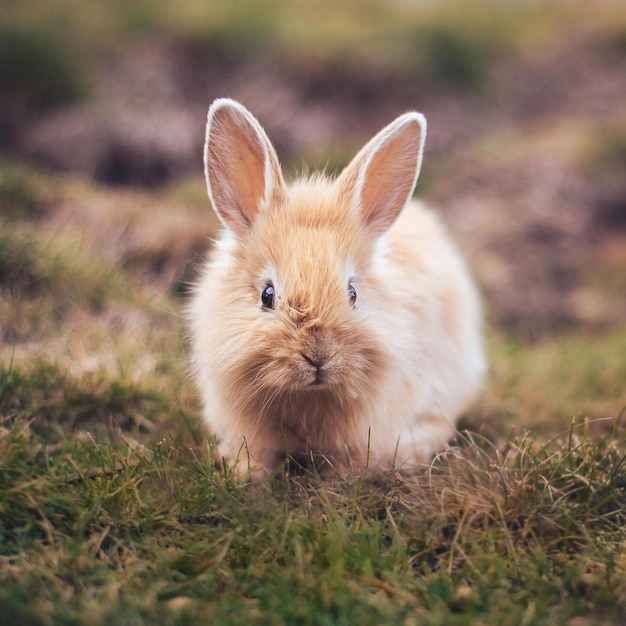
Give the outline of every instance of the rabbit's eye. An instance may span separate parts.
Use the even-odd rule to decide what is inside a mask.
[[[274,297],[275,293],[274,288],[271,284],[267,284],[261,295],[262,305],[263,307],[273,309],[274,307]]]
[[[350,302],[351,305],[354,306],[356,302],[357,296],[356,290],[352,284],[348,284],[348,294]]]

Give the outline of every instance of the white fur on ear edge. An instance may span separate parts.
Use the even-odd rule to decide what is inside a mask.
[[[412,196],[421,170],[425,143],[427,131],[427,122],[424,114],[412,111],[404,114],[400,116],[385,129],[384,129],[375,145],[371,148],[367,157],[361,168],[356,184],[354,197],[356,205],[353,210],[359,210],[358,204],[360,200],[365,182],[367,172],[371,163],[376,155],[385,144],[396,136],[398,132],[408,124],[415,122],[420,126],[420,137],[414,176],[413,181],[408,194],[403,204],[406,205]]]
[[[282,184],[282,179],[275,180],[276,175],[280,176],[280,167],[277,160],[273,165],[270,150],[273,150],[271,142],[261,125],[248,109],[235,100],[228,98],[218,98],[210,106],[207,117],[203,158],[206,184],[209,197],[213,206],[224,225],[230,227],[224,220],[216,202],[209,174],[209,161],[210,147],[213,140],[212,128],[216,114],[224,108],[229,108],[237,113],[249,125],[256,135],[263,154],[264,180],[264,188],[263,199],[267,200],[274,191],[276,186]]]

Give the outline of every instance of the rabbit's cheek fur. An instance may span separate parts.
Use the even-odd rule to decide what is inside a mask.
[[[273,466],[288,454],[305,457],[316,450],[332,460],[362,457],[366,454],[367,430],[356,437],[355,433],[363,427],[361,416],[378,397],[379,391],[376,381],[385,365],[385,355],[372,334],[355,329],[321,330],[317,328],[283,329],[256,338],[228,369],[217,372],[217,384],[225,406],[230,407],[234,432],[244,432],[248,453],[263,465]],[[308,351],[308,359],[318,358],[320,363],[314,366],[303,355],[304,350]],[[357,440],[360,446],[352,449]]]
[[[263,401],[270,396],[285,397],[296,392],[326,394],[336,394],[354,399],[360,397],[382,366],[383,353],[370,336],[357,330],[330,330],[304,326],[300,328],[283,329],[268,333],[258,344],[255,350],[250,351],[235,364],[233,380],[239,389],[246,389],[241,395],[248,399],[254,396]]]

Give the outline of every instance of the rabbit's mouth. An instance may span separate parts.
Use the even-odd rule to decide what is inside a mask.
[[[326,385],[326,378],[323,372],[324,371],[318,370],[316,374],[315,379],[310,383],[310,387],[318,388],[323,387]]]
[[[318,387],[324,384],[323,375],[323,374],[318,373],[315,378],[311,383],[310,386],[314,387]]]

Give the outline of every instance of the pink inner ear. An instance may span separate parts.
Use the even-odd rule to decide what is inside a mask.
[[[379,234],[385,231],[394,221],[408,200],[416,182],[421,133],[420,125],[415,120],[403,125],[392,137],[382,141],[366,165],[359,201],[363,222]]]
[[[225,222],[239,233],[253,222],[265,193],[265,172],[266,156],[261,139],[255,130],[241,112],[231,107],[225,106],[215,111],[210,124],[206,158],[207,176],[215,208]]]

